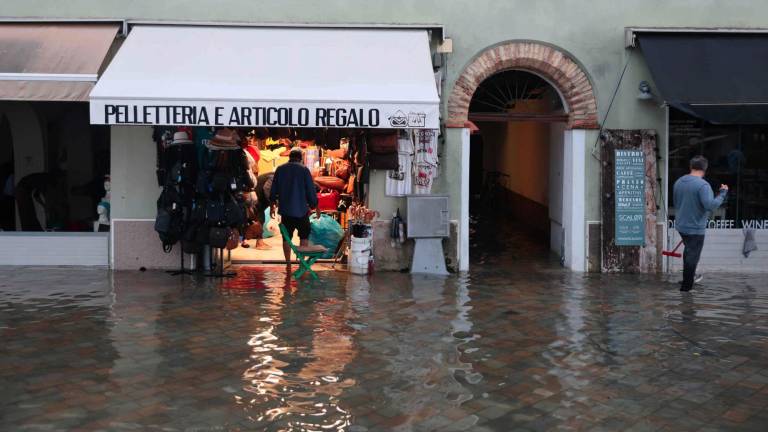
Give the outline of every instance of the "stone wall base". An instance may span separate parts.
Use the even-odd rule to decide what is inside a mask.
[[[414,240],[408,239],[405,243],[401,244],[397,243],[393,246],[390,238],[390,221],[374,221],[373,226],[374,237],[373,240],[373,247],[375,266],[376,271],[409,271],[413,255],[414,245]],[[443,246],[445,254],[447,268],[454,273],[458,268],[458,249],[457,245],[458,239],[458,221],[451,221],[450,228],[450,237],[443,240]]]

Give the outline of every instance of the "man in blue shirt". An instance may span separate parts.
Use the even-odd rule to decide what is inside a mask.
[[[297,230],[300,240],[300,248],[309,248],[309,236],[311,228],[309,219],[310,209],[317,207],[318,202],[316,189],[309,169],[302,164],[303,157],[302,150],[298,147],[294,147],[289,154],[289,162],[278,167],[274,174],[270,195],[270,201],[277,204],[282,223],[291,237]],[[283,249],[286,262],[290,267],[290,245],[284,240]]]
[[[675,226],[680,234],[684,244],[683,261],[683,278],[680,291],[690,291],[694,283],[702,279],[694,275],[699,261],[704,242],[708,213],[716,209],[722,205],[727,195],[728,185],[721,184],[717,197],[714,196],[711,186],[703,178],[708,167],[708,161],[704,156],[698,155],[689,160],[690,173],[680,178],[675,182],[673,190],[673,198],[676,211],[675,216]]]

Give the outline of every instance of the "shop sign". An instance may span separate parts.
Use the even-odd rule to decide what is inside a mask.
[[[707,221],[706,229],[715,230],[740,229],[768,230],[768,220],[744,220],[722,219],[713,219]],[[676,229],[675,220],[668,220],[668,227],[671,229]]]
[[[435,129],[439,128],[439,109],[436,104],[372,105],[361,104],[331,105],[314,103],[278,104],[221,103],[161,103],[154,101],[104,101],[92,98],[90,105],[92,124],[128,125],[164,125],[187,126],[241,127],[376,128],[408,128]]]
[[[619,246],[644,246],[645,232],[645,156],[641,150],[617,150],[615,152],[615,236],[615,244]]]

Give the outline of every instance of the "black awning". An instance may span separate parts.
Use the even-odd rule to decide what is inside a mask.
[[[700,33],[639,33],[637,37],[658,91],[669,105],[712,123],[725,124],[745,124],[768,123],[768,34]]]

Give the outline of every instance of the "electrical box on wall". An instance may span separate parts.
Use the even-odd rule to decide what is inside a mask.
[[[409,195],[407,198],[407,236],[410,238],[442,238],[449,236],[448,201],[448,195]]]

